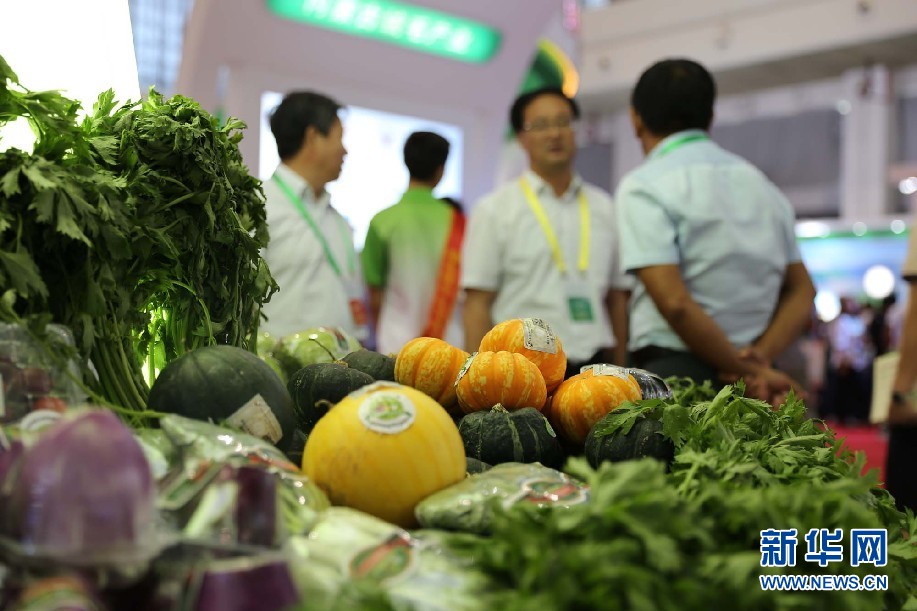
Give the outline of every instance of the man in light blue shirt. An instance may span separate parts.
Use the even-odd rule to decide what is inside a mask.
[[[676,375],[717,382],[723,375],[744,376],[756,394],[769,396],[792,381],[770,367],[770,362],[801,334],[810,317],[815,291],[794,239],[794,211],[784,196],[761,172],[743,159],[720,148],[706,135],[712,120],[716,88],[712,77],[702,66],[690,60],[672,59],[658,62],[642,74],[631,96],[631,119],[646,156],[645,162],[622,179],[616,194],[622,265],[639,279],[632,298],[629,349],[632,363],[665,376]]]

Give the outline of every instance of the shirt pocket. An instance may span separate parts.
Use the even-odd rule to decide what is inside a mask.
[[[550,247],[545,236],[537,225],[533,228],[526,224],[515,230],[508,228],[508,238],[504,261],[504,273],[508,280],[539,282],[544,279],[545,275],[556,269],[556,264]]]

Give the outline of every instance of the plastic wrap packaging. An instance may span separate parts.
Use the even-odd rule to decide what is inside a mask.
[[[84,580],[70,575],[63,575],[35,580],[24,587],[10,607],[11,611],[106,611],[106,606],[95,596],[91,585]]]
[[[173,450],[163,449],[168,454],[175,457],[167,475],[161,480],[159,504],[174,526],[182,532],[182,542],[227,551],[252,552],[252,548],[275,548],[289,536],[308,533],[320,513],[330,505],[324,493],[310,481],[273,446],[255,437],[206,423],[172,415],[161,419],[161,426]]]
[[[642,399],[668,399],[673,397],[673,392],[662,378],[656,374],[642,369],[628,368],[626,371],[636,379],[641,390]]]
[[[80,410],[70,414],[43,432],[33,444],[11,449],[0,455],[4,466],[0,475],[0,553],[11,566],[108,568],[118,572],[140,574],[170,541],[167,531],[162,530],[155,504],[156,490],[148,462],[130,430],[111,412],[104,410]]]
[[[329,610],[361,607],[367,600],[352,598],[358,593],[375,592],[391,609],[419,611],[473,611],[482,608],[481,593],[487,591],[489,580],[464,560],[451,555],[435,543],[414,537],[406,531],[367,514],[349,508],[335,507],[324,512],[308,537],[295,537],[289,541],[288,550],[294,557],[290,563],[308,609]]]
[[[581,367],[580,374],[591,369],[595,375],[624,375],[629,374],[636,380],[641,392],[641,399],[667,399],[673,396],[671,390],[663,379],[656,374],[643,369],[633,368],[626,368],[610,364],[595,364]]]
[[[71,331],[60,325],[48,325],[46,330],[50,343],[62,349],[55,359],[39,343],[34,340],[27,330],[17,325],[0,323],[0,424],[21,419],[31,412],[41,410],[64,411],[68,405],[76,405],[85,402],[86,396],[77,383],[81,377],[79,365],[72,359],[68,360],[62,353],[63,349],[73,349],[74,343]]]
[[[500,503],[506,508],[522,502],[544,507],[565,508],[588,501],[590,497],[588,486],[558,471],[537,464],[503,463],[492,468],[485,472],[469,476],[461,482],[431,495],[418,504],[415,510],[416,517],[424,528],[446,529],[481,534],[488,533],[493,513],[492,503]]]

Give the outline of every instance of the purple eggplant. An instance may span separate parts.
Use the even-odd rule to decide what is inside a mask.
[[[25,553],[65,561],[106,564],[147,560],[154,540],[155,488],[150,468],[141,448],[127,427],[111,411],[86,411],[70,420],[63,420],[46,431],[22,456],[16,484],[9,493],[7,514],[4,526],[7,535],[19,541]]]
[[[273,546],[277,537],[277,477],[265,469],[257,467],[239,467],[236,472],[236,478],[239,488],[236,510],[236,520],[238,531],[238,542],[243,544],[268,547]]]
[[[200,577],[200,584],[194,599],[193,611],[280,611],[298,603],[300,596],[285,561],[274,558],[265,560],[254,557],[213,562]]]

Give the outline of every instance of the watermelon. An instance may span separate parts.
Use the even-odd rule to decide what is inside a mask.
[[[291,397],[282,381],[269,365],[252,353],[237,347],[218,345],[196,349],[169,363],[161,372],[151,388],[147,407],[153,411],[178,414],[189,418],[220,423],[266,440],[282,448],[292,439],[296,423]]]

